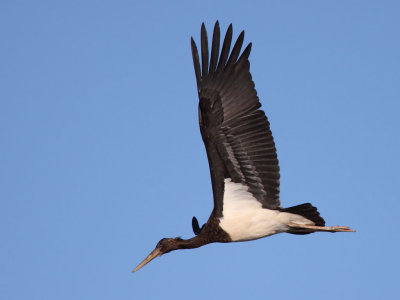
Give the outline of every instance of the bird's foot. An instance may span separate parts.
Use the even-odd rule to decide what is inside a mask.
[[[299,224],[291,222],[289,225],[290,227],[295,228],[308,229],[311,231],[316,231],[335,232],[355,232],[355,230],[352,230],[350,227],[346,226],[329,226],[327,227],[323,226],[307,225],[303,224]]]

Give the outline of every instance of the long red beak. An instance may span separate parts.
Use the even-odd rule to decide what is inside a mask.
[[[162,255],[163,253],[157,248],[155,248],[139,265],[131,272],[135,272],[137,271],[143,267],[152,260],[157,257]]]

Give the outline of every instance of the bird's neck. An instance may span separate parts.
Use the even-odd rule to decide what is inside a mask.
[[[211,242],[201,235],[198,235],[194,237],[186,240],[180,240],[178,244],[177,245],[177,249],[190,249],[197,248],[199,247],[207,244]]]

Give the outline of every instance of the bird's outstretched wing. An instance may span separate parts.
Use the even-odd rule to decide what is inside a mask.
[[[251,50],[251,42],[245,49],[239,57],[244,37],[244,31],[240,34],[231,52],[230,51],[232,36],[232,24],[228,28],[220,53],[220,30],[218,20],[214,28],[210,59],[209,54],[207,33],[203,22],[201,29],[201,63],[195,41],[191,39],[192,52],[199,98],[199,120],[201,133],[207,151],[214,194],[214,212],[221,215],[224,187],[224,179],[230,178],[232,182],[241,183],[247,186],[250,193],[266,208],[275,209],[280,207],[279,194],[279,166],[274,142],[267,118],[262,110],[249,69],[250,65],[248,58]]]

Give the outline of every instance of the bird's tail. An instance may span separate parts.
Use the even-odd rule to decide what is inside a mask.
[[[283,209],[282,211],[285,212],[296,214],[300,215],[314,222],[316,226],[325,226],[325,221],[320,215],[316,207],[313,206],[309,203],[305,203],[303,204],[302,204]],[[309,232],[296,231],[298,230],[291,232],[288,233],[299,234],[306,234],[311,232],[307,231]]]

